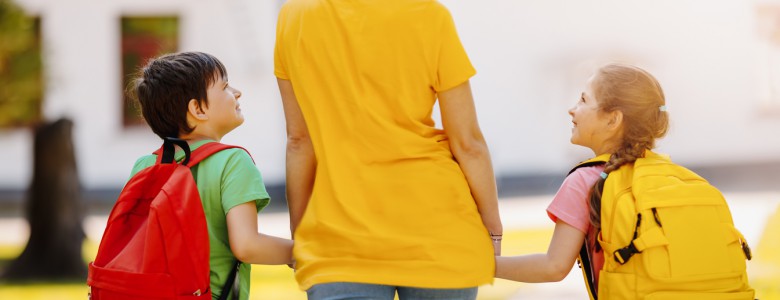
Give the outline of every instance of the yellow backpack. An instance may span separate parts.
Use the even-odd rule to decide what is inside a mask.
[[[656,300],[679,299],[753,299],[754,291],[748,284],[745,259],[751,259],[750,249],[744,237],[735,227],[727,204],[721,193],[704,179],[693,172],[672,162],[669,158],[647,150],[644,157],[611,172],[605,181],[601,206],[601,230],[598,239],[605,257],[605,262],[600,274],[597,294],[590,274],[589,259],[584,246],[579,258],[591,299],[652,299]],[[608,154],[581,163],[575,168],[608,162]]]

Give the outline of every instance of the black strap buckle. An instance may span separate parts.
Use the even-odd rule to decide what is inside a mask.
[[[184,150],[185,154],[185,160],[180,164],[185,165],[189,162],[191,156],[191,152],[188,144],[185,140],[171,137],[164,137],[163,150],[161,161],[162,164],[168,164],[174,162],[174,158],[175,150],[174,145],[177,145]]]
[[[752,258],[752,253],[750,248],[747,243],[748,242],[742,241],[741,242],[741,247],[745,256],[748,259],[746,260],[751,260]]]
[[[632,241],[629,245],[623,248],[617,250],[613,252],[613,256],[615,260],[615,261],[622,265],[623,264],[627,263],[630,258],[635,254],[642,253],[636,247]]]

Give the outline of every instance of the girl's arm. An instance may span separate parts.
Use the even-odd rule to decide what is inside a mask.
[[[295,95],[292,84],[289,80],[277,79],[282,101],[286,121],[287,139],[286,162],[286,195],[290,216],[290,228],[293,238],[296,229],[307,207],[312,192],[316,170],[316,159],[307,126]]]
[[[556,224],[553,236],[546,254],[534,254],[517,256],[501,257],[496,257],[496,277],[511,280],[531,283],[560,281],[569,273],[577,257],[585,239],[585,234],[579,230],[559,220]]]
[[[226,217],[230,246],[231,250],[238,260],[245,263],[276,265],[292,263],[292,251],[293,241],[264,234],[258,232],[257,217],[257,209],[254,201],[250,201],[236,206],[229,210]]]
[[[474,103],[469,80],[451,89],[438,93],[443,126],[448,137],[453,154],[465,176],[480,213],[483,223],[491,234],[499,235],[503,233],[503,227],[500,219],[497,198],[497,188],[489,151],[486,143],[478,124]],[[495,254],[500,256],[500,243],[494,243]]]

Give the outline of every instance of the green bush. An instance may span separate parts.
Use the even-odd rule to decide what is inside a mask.
[[[31,125],[40,120],[43,89],[42,63],[40,45],[39,23],[38,19],[28,16],[10,0],[0,0],[0,127],[19,126]]]

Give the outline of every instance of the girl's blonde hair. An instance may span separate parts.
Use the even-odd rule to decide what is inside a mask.
[[[642,157],[646,150],[654,149],[655,140],[664,136],[668,129],[668,115],[665,108],[665,100],[663,91],[657,80],[645,70],[634,66],[622,64],[609,64],[599,69],[594,76],[593,83],[594,95],[602,112],[609,112],[620,111],[622,115],[622,132],[618,138],[618,147],[612,154],[604,169],[607,174],[625,164],[632,163],[638,158]],[[590,204],[590,221],[598,232],[601,228],[600,211],[602,191],[605,179],[601,178],[594,185],[591,191]]]

